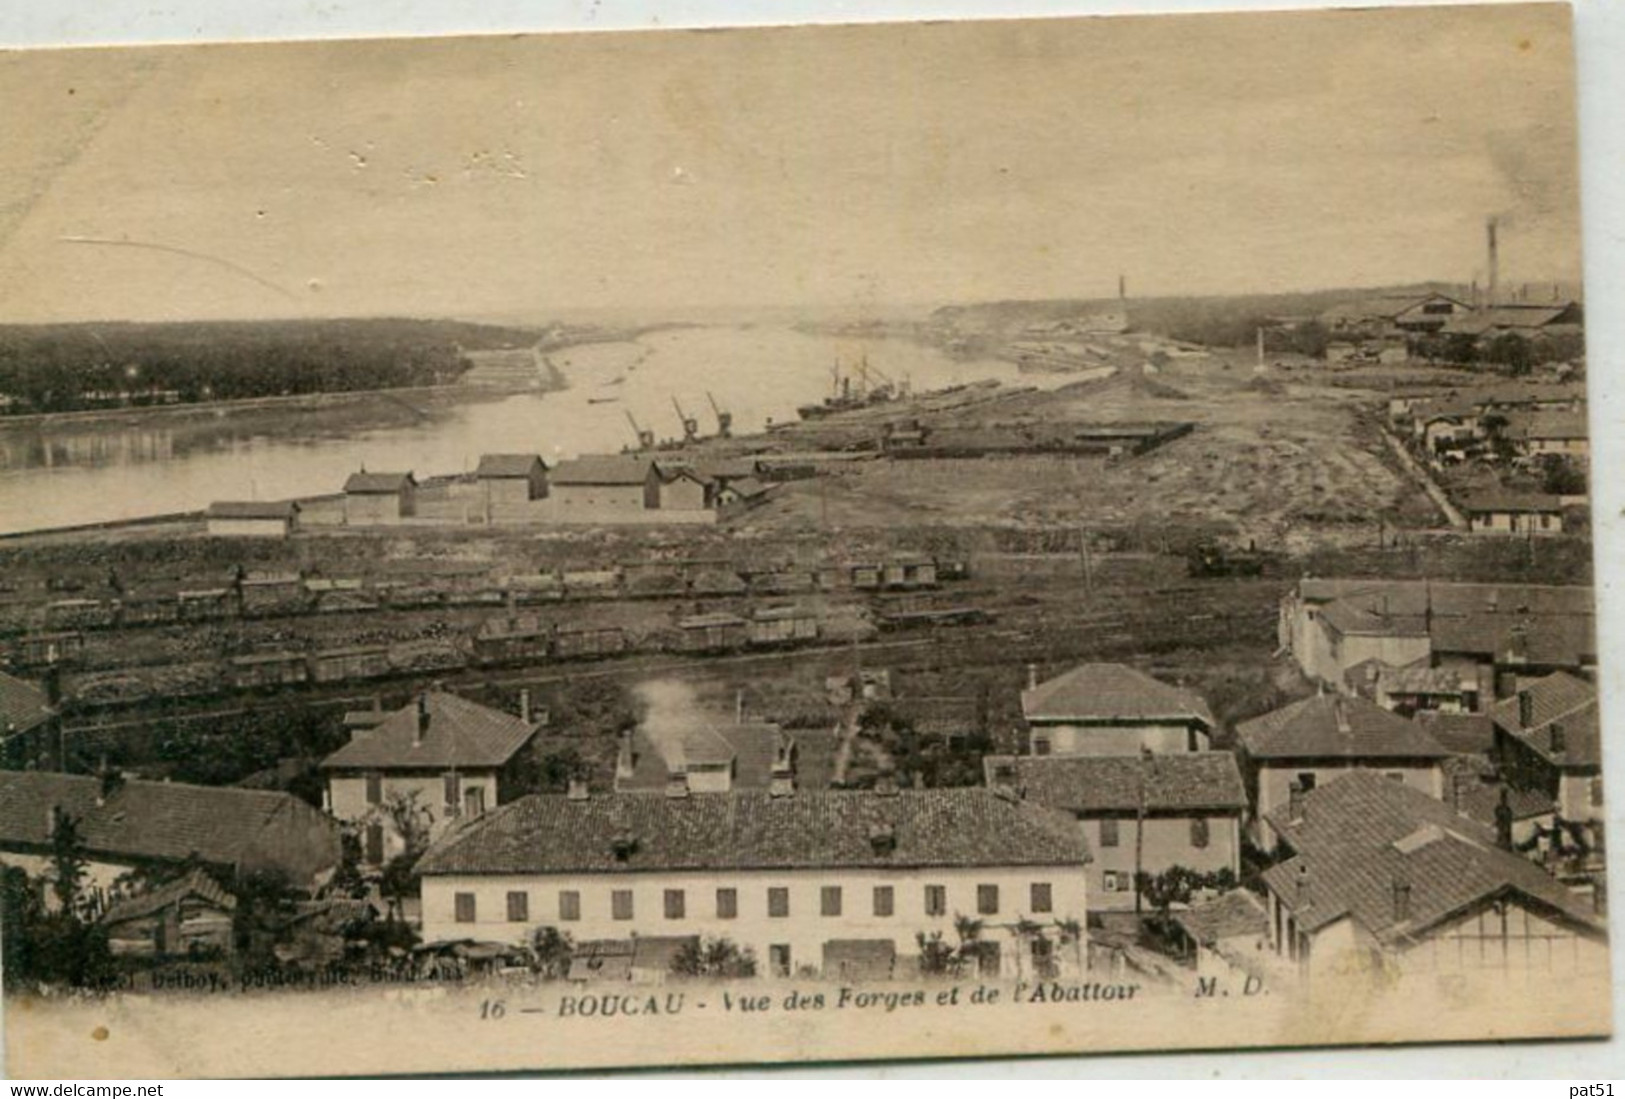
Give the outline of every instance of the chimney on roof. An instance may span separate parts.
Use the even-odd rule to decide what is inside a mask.
[[[1508,644],[1508,661],[1516,663],[1527,663],[1527,627],[1521,623],[1511,627]]]
[[[1309,867],[1306,862],[1300,862],[1299,869],[1295,884],[1296,902],[1296,907],[1301,910],[1310,906],[1312,902],[1312,881]]]
[[[630,779],[634,773],[636,762],[636,757],[633,745],[633,735],[631,730],[623,730],[619,736],[616,766],[616,779]]]
[[[874,854],[878,856],[889,856],[895,852],[897,841],[894,827],[887,822],[873,825],[869,831],[869,840]]]
[[[1288,818],[1290,822],[1295,823],[1301,822],[1304,818],[1304,787],[1300,781],[1294,780],[1289,784],[1288,809]]]
[[[519,715],[522,722],[528,726],[532,723],[531,694],[529,688],[522,688],[519,693]]]
[[[1566,731],[1562,723],[1554,721],[1550,727],[1550,752],[1554,755],[1563,755],[1566,751]]]
[[[1392,883],[1393,909],[1393,917],[1396,922],[1402,922],[1410,918],[1411,883],[1397,874]]]
[[[1509,851],[1513,849],[1513,827],[1514,815],[1509,803],[1509,790],[1503,786],[1495,812],[1496,842],[1501,849]]]
[[[51,663],[47,668],[44,675],[44,687],[47,706],[53,709],[57,708],[62,700],[61,672],[59,666],[55,663]]]
[[[668,770],[667,782],[665,788],[665,796],[672,799],[683,799],[690,796],[690,788],[685,770],[679,769]]]
[[[1478,780],[1474,774],[1458,772],[1451,775],[1451,805],[1459,815],[1468,815],[1465,805],[1466,792],[1469,787]]]
[[[567,798],[571,801],[588,801],[590,796],[589,786],[585,777],[579,774],[572,774],[568,781],[567,790]]]
[[[1518,703],[1518,716],[1520,728],[1526,729],[1534,724],[1534,699],[1531,691],[1526,688],[1518,691],[1517,697]]]
[[[1334,699],[1334,710],[1336,723],[1339,734],[1348,735],[1353,731],[1350,723],[1345,699],[1338,697]]]
[[[421,745],[429,729],[430,723],[430,715],[427,692],[422,692],[417,696],[416,713],[413,743],[414,747]]]
[[[1038,675],[1038,666],[1035,662],[1027,664],[1028,680],[1028,689],[1031,690],[1037,688],[1039,682]]]
[[[781,736],[775,745],[775,753],[770,775],[769,794],[773,797],[786,797],[793,796],[795,789],[794,757],[789,743]]]
[[[743,689],[736,690],[736,725],[740,725],[744,724],[744,694]]]

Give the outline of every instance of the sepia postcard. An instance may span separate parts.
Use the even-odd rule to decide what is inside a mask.
[[[1612,1029],[1575,76],[1567,6],[1510,5],[3,51],[0,61],[0,919],[6,1073],[13,1077],[364,1076],[1606,1037]]]

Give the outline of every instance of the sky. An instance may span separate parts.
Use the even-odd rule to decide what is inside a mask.
[[[1574,80],[1566,9],[1556,5],[1112,18],[39,51],[0,53],[0,89],[9,119],[0,137],[0,321],[377,315],[542,318],[574,311],[793,306],[851,309],[996,299],[1111,296],[1122,273],[1134,294],[1253,292],[1484,278],[1484,219],[1500,217],[1503,286],[1580,276]]]

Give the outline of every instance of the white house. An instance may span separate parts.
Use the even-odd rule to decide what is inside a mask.
[[[1416,723],[1364,699],[1327,695],[1305,699],[1238,725],[1236,731],[1254,804],[1256,839],[1266,849],[1273,848],[1276,838],[1270,824],[1271,814],[1299,800],[1301,796],[1354,772],[1370,771],[1436,799],[1444,798],[1442,762],[1451,754]]]
[[[1087,845],[1073,820],[1037,806],[979,788],[913,790],[591,794],[579,783],[568,794],[529,796],[445,837],[421,859],[423,932],[426,941],[466,939],[519,942],[546,926],[568,932],[575,942],[700,935],[726,938],[753,953],[760,975],[840,974],[851,959],[862,957],[869,975],[915,973],[919,933],[958,947],[957,917],[978,921],[978,964],[985,975],[1052,974],[1077,969],[1085,952],[1074,931],[1085,924]]]
[[[432,838],[453,823],[478,817],[511,798],[521,753],[539,731],[526,712],[517,717],[443,691],[426,691],[405,707],[366,728],[356,728],[349,743],[323,760],[320,767],[326,778],[326,807],[338,820],[362,828],[364,862],[377,866],[402,850],[405,844],[389,812],[390,805],[412,797]]]
[[[1049,680],[1038,682],[1036,666],[1029,669],[1029,688],[1021,693],[1022,713],[1030,731],[1030,750],[1032,755],[1135,755],[1143,750],[1170,753],[1206,750],[1215,722],[1204,700],[1192,692],[1166,684],[1126,665],[1107,663],[1084,664]]]

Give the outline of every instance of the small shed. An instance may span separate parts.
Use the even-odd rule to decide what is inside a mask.
[[[548,496],[548,478],[546,465],[537,454],[485,454],[481,458],[475,474],[481,485],[488,516],[508,508],[544,499]]]
[[[194,869],[186,876],[150,892],[115,903],[102,918],[112,952],[118,955],[155,957],[231,951],[233,918],[237,900],[202,869]]]
[[[1481,493],[1469,499],[1464,508],[1469,520],[1470,530],[1477,533],[1524,535],[1543,534],[1560,534],[1563,530],[1564,501],[1560,496],[1542,493],[1521,493],[1502,490]]]
[[[298,652],[281,651],[251,654],[232,658],[229,662],[231,683],[237,689],[300,684],[306,682],[308,675],[308,666],[305,654]]]
[[[344,487],[344,502],[345,522],[349,525],[384,525],[396,523],[416,516],[418,484],[411,472],[368,473],[364,470],[350,476]]]
[[[296,529],[300,508],[296,502],[218,501],[208,505],[205,516],[207,533],[215,537],[250,537],[285,538]]]

